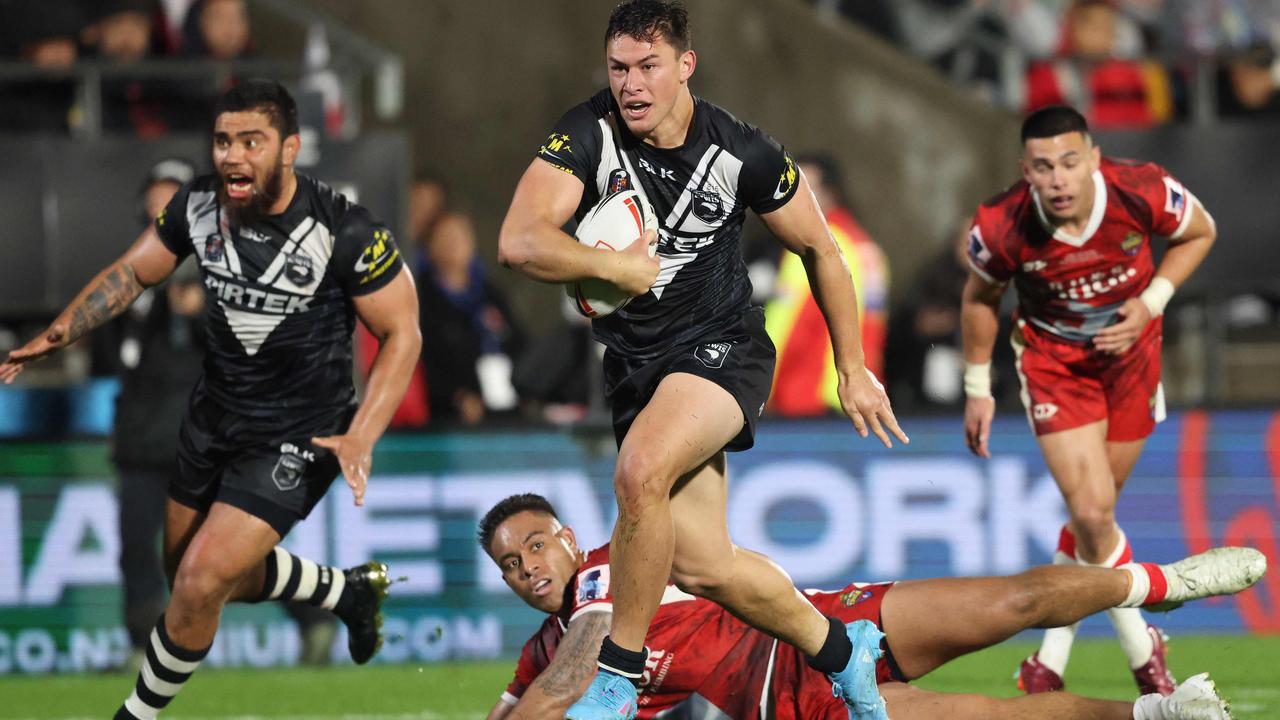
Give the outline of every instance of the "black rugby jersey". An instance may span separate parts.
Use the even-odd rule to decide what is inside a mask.
[[[156,221],[155,228],[166,247],[181,258],[194,252],[206,290],[207,353],[204,365],[204,384],[209,395],[232,411],[253,415],[273,415],[288,410],[347,406],[352,402],[352,335],[356,318],[352,297],[370,293],[388,284],[404,265],[391,233],[364,209],[317,180],[298,174],[296,192],[285,212],[264,218],[247,227],[235,227],[217,199],[218,176],[205,175],[182,187]]]
[[[736,320],[750,304],[751,286],[740,248],[741,230],[747,207],[762,215],[785,205],[795,194],[799,178],[793,161],[771,137],[710,102],[695,97],[693,117],[684,145],[666,150],[648,145],[631,134],[618,114],[608,88],[564,114],[536,156],[583,181],[585,189],[574,219],[581,220],[603,195],[629,186],[638,189],[651,202],[660,224],[658,252],[662,268],[652,289],[612,315],[592,321],[595,337],[616,353],[643,360],[654,358],[673,347],[689,343]]]

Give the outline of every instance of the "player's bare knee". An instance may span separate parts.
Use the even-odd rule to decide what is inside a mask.
[[[174,579],[172,593],[174,602],[189,610],[198,612],[220,608],[235,587],[237,579],[218,567],[208,564],[186,563],[180,566]]]
[[[1099,542],[1113,531],[1116,525],[1113,506],[1095,503],[1076,508],[1073,519],[1078,541],[1091,545]]]
[[[629,453],[619,457],[615,473],[614,488],[620,512],[624,514],[636,514],[669,497],[671,482],[665,469],[644,453]]]

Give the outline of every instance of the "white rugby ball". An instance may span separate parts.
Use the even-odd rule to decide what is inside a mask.
[[[620,251],[628,247],[648,230],[657,230],[658,225],[654,211],[643,195],[634,190],[625,190],[605,196],[587,213],[579,224],[575,234],[580,243],[589,247]],[[566,285],[566,290],[578,311],[586,317],[597,318],[608,316],[626,306],[633,298],[612,283],[598,279],[588,279]],[[656,252],[656,246],[650,246],[648,254],[652,257]]]

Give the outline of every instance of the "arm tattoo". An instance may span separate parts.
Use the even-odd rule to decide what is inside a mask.
[[[104,276],[80,302],[75,305],[69,322],[67,343],[75,340],[124,311],[141,293],[143,289],[130,266],[122,263]]]
[[[584,682],[596,673],[596,662],[602,641],[609,629],[611,612],[591,612],[582,616],[571,625],[557,649],[555,657],[545,671],[539,675],[535,683],[546,695],[564,699],[576,699],[581,692]]]

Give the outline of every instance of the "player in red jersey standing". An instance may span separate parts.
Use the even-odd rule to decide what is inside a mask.
[[[1184,683],[1171,698],[1152,693],[1133,701],[1094,700],[1064,692],[1003,699],[926,691],[906,684],[956,657],[999,642],[1026,628],[1068,623],[1108,607],[1184,600],[1243,590],[1265,574],[1265,555],[1248,548],[1219,548],[1170,565],[1136,564],[1121,568],[1039,567],[1011,577],[953,578],[874,584],[852,583],[837,591],[805,590],[805,596],[818,610],[843,622],[873,623],[878,657],[867,664],[868,680],[882,697],[893,720],[1010,720],[1017,718],[1116,720],[1219,720],[1231,717],[1207,676]],[[833,694],[829,680],[807,664],[802,651],[752,628],[720,606],[667,585],[644,642],[648,650],[638,688],[638,718],[673,720],[818,720],[862,720],[884,714],[856,712]],[[587,552],[578,546],[572,529],[561,525],[551,504],[539,495],[509,496],[489,510],[479,524],[478,541],[498,566],[506,583],[524,602],[549,615],[524,646],[512,680],[486,720],[558,719],[595,674],[595,654],[608,630],[614,604],[608,545]]]
[[[965,436],[972,453],[990,458],[988,439],[995,406],[990,391],[990,362],[998,328],[998,306],[1011,280],[1017,290],[1018,304],[1011,340],[1029,422],[1066,503],[1070,518],[1061,535],[1054,563],[1117,566],[1132,561],[1132,551],[1113,514],[1117,497],[1155,424],[1164,418],[1164,402],[1160,381],[1161,315],[1170,297],[1204,259],[1216,237],[1213,219],[1196,198],[1158,165],[1103,158],[1091,139],[1085,119],[1072,108],[1055,106],[1032,113],[1021,126],[1023,180],[980,206],[969,236],[968,255],[972,271],[963,293],[962,316],[966,395]],[[1160,631],[1148,625],[1135,608],[1108,610],[1141,691],[1169,694],[1174,688]],[[1049,630],[1039,651],[1021,665],[1018,686],[1030,693],[1060,689],[1075,630],[1073,626]],[[1153,236],[1167,236],[1170,246],[1157,269],[1150,250]]]

